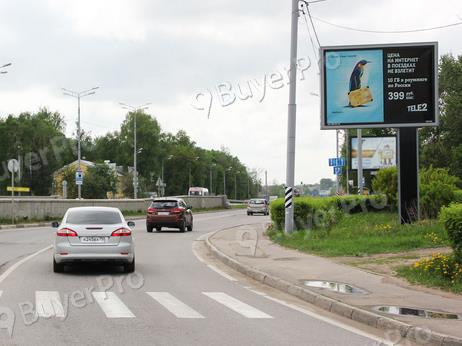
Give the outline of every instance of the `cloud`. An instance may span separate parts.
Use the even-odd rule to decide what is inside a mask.
[[[249,166],[268,170],[270,181],[285,182],[285,164],[288,88],[271,90],[261,103],[254,99],[215,109],[210,119],[191,107],[191,97],[197,92],[228,81],[235,85],[287,67],[289,57],[290,5],[287,1],[271,0],[195,0],[182,2],[143,0],[18,0],[4,3],[0,15],[0,63],[13,61],[7,75],[0,75],[0,115],[24,111],[36,111],[41,105],[60,112],[66,117],[69,135],[75,130],[76,109],[74,100],[61,95],[61,87],[78,90],[101,86],[97,93],[82,102],[82,125],[96,136],[118,128],[126,115],[117,102],[136,104],[152,102],[150,110],[157,118],[164,129],[173,132],[181,128],[186,130],[200,146],[217,149],[224,145]],[[458,0],[442,0],[437,3],[418,0],[330,1],[310,6],[314,15],[342,25],[380,30],[421,28],[458,21],[456,14],[462,14],[462,6]],[[298,96],[296,181],[313,182],[323,177],[333,177],[326,160],[335,153],[335,132],[319,130],[319,99],[309,93],[319,93],[319,75],[314,67],[307,74],[307,79],[299,84]],[[322,45],[404,42],[439,40],[441,54],[449,52],[460,54],[462,47],[457,28],[421,33],[401,35],[368,34],[342,30],[315,21]],[[299,22],[299,57],[314,57],[302,16]]]

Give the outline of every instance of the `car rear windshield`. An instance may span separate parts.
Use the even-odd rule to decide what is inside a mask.
[[[250,204],[263,204],[265,203],[264,200],[252,200],[251,199]]]
[[[67,216],[66,223],[79,225],[92,224],[97,224],[95,225],[104,224],[118,224],[122,223],[122,221],[119,213],[115,211],[106,211],[100,210],[96,211],[90,210],[75,210],[69,212]]]
[[[176,201],[171,201],[165,200],[167,201],[156,201],[152,202],[151,207],[152,208],[160,209],[167,208],[174,208],[178,206],[178,202]]]

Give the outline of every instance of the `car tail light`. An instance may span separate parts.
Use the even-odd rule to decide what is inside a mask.
[[[154,214],[156,210],[156,209],[151,207],[147,209],[147,213],[150,214]]]
[[[120,228],[112,232],[111,236],[129,236],[131,235],[131,231],[129,229],[125,228]]]
[[[63,228],[57,231],[57,236],[66,237],[76,237],[78,236],[76,232],[74,230],[67,228]]]
[[[171,214],[179,214],[183,213],[185,209],[183,208],[175,207],[177,208],[172,208],[170,211]]]

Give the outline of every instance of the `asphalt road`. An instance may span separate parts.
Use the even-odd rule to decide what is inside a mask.
[[[53,273],[51,249],[44,249],[52,243],[54,230],[50,228],[20,229],[0,232],[0,344],[35,345],[89,344],[108,345],[376,345],[377,341],[370,330],[350,325],[315,310],[305,303],[265,288],[225,268],[209,257],[198,237],[209,232],[243,224],[268,222],[269,218],[262,216],[248,217],[243,209],[230,211],[195,215],[194,231],[183,233],[172,231],[157,233],[146,233],[144,220],[138,220],[135,229],[136,259],[136,273],[127,276],[118,269],[108,266],[82,265],[60,274]]]

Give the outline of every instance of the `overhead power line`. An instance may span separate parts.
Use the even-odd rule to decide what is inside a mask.
[[[318,21],[328,25],[332,26],[346,30],[361,32],[371,33],[384,34],[396,34],[409,33],[422,32],[443,29],[457,26],[462,25],[462,21],[454,23],[443,25],[432,27],[415,29],[405,30],[375,30],[360,28],[350,27],[345,25],[339,24],[334,23],[321,18],[315,16],[311,16],[309,12],[310,18],[313,18]]]

